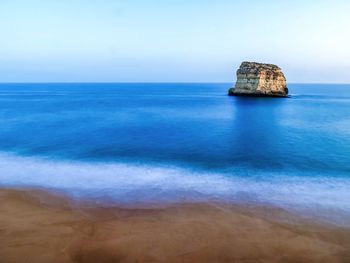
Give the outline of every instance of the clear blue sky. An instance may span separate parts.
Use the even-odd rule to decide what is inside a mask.
[[[243,60],[274,63],[281,66],[290,82],[350,82],[350,0],[287,0],[283,1],[259,0],[238,1],[232,0],[163,0],[34,0],[0,0],[0,82],[92,81],[171,82],[233,82],[235,78],[235,70]]]

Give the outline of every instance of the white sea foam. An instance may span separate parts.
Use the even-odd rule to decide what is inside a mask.
[[[186,200],[196,201],[194,200],[218,199],[228,201],[237,201],[263,203],[268,203],[290,209],[313,212],[325,218],[327,213],[333,216],[337,215],[350,216],[350,178],[290,176],[267,174],[256,177],[244,177],[233,174],[205,172],[190,168],[144,165],[125,163],[115,163],[111,164],[58,161],[37,158],[13,156],[2,154],[0,158],[0,185],[10,187],[35,187],[55,189],[79,197],[85,197],[100,199],[108,198],[120,202],[145,202],[164,201],[168,202]]]

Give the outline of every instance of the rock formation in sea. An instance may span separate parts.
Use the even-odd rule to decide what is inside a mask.
[[[265,64],[253,62],[243,62],[240,67],[237,71],[237,81],[235,87],[230,89],[229,90],[228,95],[239,96],[255,96],[288,97],[288,90],[287,86],[286,79],[282,71],[278,66],[271,64]]]

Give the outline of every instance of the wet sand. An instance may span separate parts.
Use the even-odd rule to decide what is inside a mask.
[[[41,191],[2,190],[0,192],[0,263],[19,262],[47,263],[84,262],[234,262],[343,262],[350,262],[350,229],[312,222],[273,207],[249,207],[216,203],[178,204],[165,207],[139,208],[106,207],[89,203],[79,203]]]

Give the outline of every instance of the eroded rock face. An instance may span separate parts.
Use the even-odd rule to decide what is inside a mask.
[[[229,95],[246,96],[263,96],[282,97],[286,97],[288,94],[288,90],[287,86],[286,79],[282,71],[278,66],[271,64],[265,64],[253,62],[243,62],[240,67],[237,71],[237,81],[235,87],[229,90]]]

